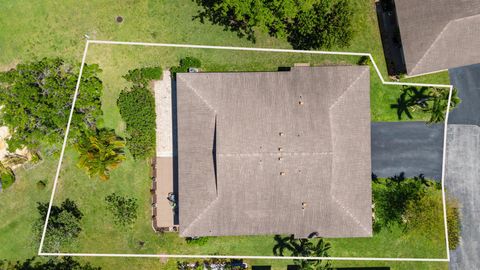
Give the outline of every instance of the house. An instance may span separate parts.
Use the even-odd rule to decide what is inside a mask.
[[[397,17],[406,69],[408,75],[416,75],[438,71],[471,64],[480,63],[480,0],[395,0],[395,8]]]
[[[370,75],[368,66],[327,66],[323,67],[294,67],[290,71],[272,72],[192,73],[177,74],[178,187],[179,227],[181,237],[205,236],[292,234],[301,239],[313,234],[325,237],[368,237],[372,235],[371,154],[370,127]]]

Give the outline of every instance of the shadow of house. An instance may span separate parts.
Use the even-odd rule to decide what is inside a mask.
[[[383,47],[385,58],[387,65],[388,74],[392,76],[395,75],[405,74],[407,72],[404,57],[398,22],[394,0],[381,0],[376,3],[376,9],[379,26]]]
[[[173,149],[172,147],[173,155],[173,192],[176,196],[176,201],[177,205],[175,209],[174,220],[174,225],[179,225],[179,201],[178,196],[179,198],[178,181],[178,141],[177,124],[178,126],[177,119],[177,92],[176,81],[172,75],[171,79],[171,83],[172,87],[171,91],[172,105],[172,137]]]

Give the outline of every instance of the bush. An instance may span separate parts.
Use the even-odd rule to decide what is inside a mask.
[[[208,241],[209,238],[207,237],[189,237],[185,238],[185,240],[188,244],[192,244],[201,246],[205,245]]]
[[[458,201],[454,199],[449,198],[447,201],[447,221],[448,233],[449,247],[451,250],[455,250],[459,244],[460,240],[461,226],[460,221],[460,217]]]
[[[147,67],[131,70],[125,75],[122,77],[128,81],[144,86],[146,86],[149,82],[153,80],[157,80],[161,79],[163,71],[162,71],[161,67],[155,66],[157,67]]]
[[[188,69],[191,68],[200,68],[201,66],[201,62],[199,59],[192,57],[185,57],[180,60],[180,62],[179,66],[171,67],[170,70],[173,76],[175,77],[176,75],[176,73],[181,73],[188,72]]]
[[[2,189],[6,189],[10,187],[15,181],[15,177],[14,173],[10,170],[11,171],[4,172],[0,174],[0,180],[2,187]]]
[[[105,197],[105,201],[107,204],[107,208],[112,214],[114,219],[114,223],[120,226],[125,227],[128,225],[132,225],[135,221],[137,217],[137,211],[138,207],[136,198],[123,197],[113,193]]]
[[[38,190],[44,190],[46,187],[46,181],[44,180],[39,180],[38,182],[37,180],[36,186]]]
[[[122,118],[126,123],[126,130],[128,134],[127,141],[127,146],[131,153],[135,159],[148,157],[154,153],[156,140],[156,125],[155,102],[153,95],[147,88],[138,86],[133,86],[131,90],[124,90],[121,92],[117,102]]]

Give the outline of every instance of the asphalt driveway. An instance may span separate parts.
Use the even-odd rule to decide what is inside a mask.
[[[375,122],[371,124],[372,146],[372,172],[379,177],[390,177],[398,174],[404,172],[407,177],[417,176],[422,173],[428,178],[434,179],[440,181],[441,179],[443,151],[443,144],[444,124],[438,124],[428,125],[424,122]]]
[[[449,124],[461,124],[480,125],[480,64],[468,66],[448,70],[451,82],[458,91],[458,95],[462,101],[449,115]]]

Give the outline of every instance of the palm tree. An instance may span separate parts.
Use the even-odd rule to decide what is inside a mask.
[[[432,107],[425,111],[429,111],[431,115],[428,123],[436,123],[444,121],[446,114],[448,106],[449,91],[445,89],[432,88],[431,94],[433,101]],[[450,110],[456,107],[461,101],[458,96],[457,89],[453,88],[450,103]]]
[[[277,234],[274,238],[277,243],[274,247],[274,254],[277,256],[283,256],[285,250],[291,252],[291,256],[298,257],[328,257],[328,251],[331,247],[330,243],[324,241],[324,239],[319,237],[317,238],[311,238],[295,239],[293,234],[287,237],[282,237]],[[308,269],[312,269],[318,270],[329,269],[331,265],[329,261],[326,261],[314,259],[295,259],[294,262],[301,270]],[[308,237],[313,237],[317,234],[313,234]]]
[[[125,159],[125,154],[124,152],[125,144],[124,140],[118,137],[113,130],[101,129],[94,132],[85,133],[79,140],[76,147],[80,154],[78,166],[85,169],[90,177],[97,175],[103,180],[108,180],[109,178],[110,171],[118,167],[121,162]]]

